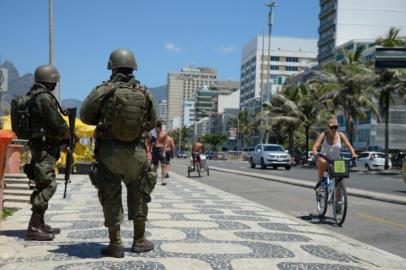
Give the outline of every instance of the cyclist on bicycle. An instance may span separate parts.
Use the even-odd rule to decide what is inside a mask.
[[[201,138],[199,138],[198,137],[197,142],[194,143],[192,147],[192,151],[191,153],[193,161],[193,169],[195,169],[195,165],[197,161],[199,165],[200,168],[201,166],[201,162],[200,153],[202,153],[205,151],[204,146],[204,145]]]
[[[341,159],[340,152],[342,148],[342,144],[344,144],[352,154],[352,158],[356,158],[357,156],[352,146],[348,140],[344,133],[338,131],[339,125],[336,116],[332,116],[328,121],[328,127],[327,131],[319,134],[317,139],[313,147],[312,151],[315,156],[317,156],[317,149],[321,146],[320,154],[322,154],[331,161]],[[328,161],[324,158],[319,156],[316,163],[318,171],[318,181],[314,189],[318,190],[323,179],[324,173],[328,168]]]

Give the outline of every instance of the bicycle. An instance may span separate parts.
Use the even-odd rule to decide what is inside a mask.
[[[188,176],[190,179],[190,173],[194,171],[197,171],[199,179],[201,176],[201,164],[200,157],[198,160],[197,156],[194,156],[194,154],[192,154],[191,161],[192,164],[188,166]],[[198,153],[197,155],[199,155]]]
[[[349,178],[349,170],[350,162],[346,160],[329,160],[325,155],[319,154],[318,156],[323,158],[329,163],[327,173],[326,171],[320,186],[316,191],[316,195],[317,211],[320,218],[324,217],[327,211],[328,206],[329,204],[332,208],[333,219],[336,224],[340,226],[344,223],[346,217],[348,205],[347,200],[347,193],[346,188],[344,184],[344,178]],[[336,197],[340,197],[339,201]]]

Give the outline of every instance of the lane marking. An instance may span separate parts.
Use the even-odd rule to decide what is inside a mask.
[[[406,229],[406,224],[404,224],[396,222],[379,217],[370,215],[363,213],[358,213],[358,217],[359,216],[372,221],[375,221],[383,223],[397,227],[404,229]]]
[[[397,181],[397,182],[402,181],[403,183],[403,179],[398,178],[400,179],[396,178],[382,178],[382,180]]]

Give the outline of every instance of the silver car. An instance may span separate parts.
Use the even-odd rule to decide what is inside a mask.
[[[268,166],[272,166],[275,170],[279,167],[285,167],[286,170],[290,170],[291,166],[291,157],[287,150],[284,149],[281,145],[275,144],[257,144],[249,159],[249,161],[251,168],[255,168],[256,165],[260,165],[263,170]]]

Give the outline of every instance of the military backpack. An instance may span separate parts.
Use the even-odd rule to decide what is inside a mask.
[[[112,106],[111,121],[112,134],[114,138],[121,141],[130,142],[142,138],[143,134],[148,129],[148,120],[150,122],[149,111],[152,101],[147,93],[146,88],[137,83],[124,83],[120,82],[114,86],[112,90],[106,95],[106,98],[112,97],[111,101]]]
[[[47,92],[46,90],[39,90],[32,94],[30,91],[27,95],[23,96],[18,96],[11,101],[11,121],[12,129],[16,134],[19,139],[28,139],[31,137],[32,133],[31,123],[30,119],[31,117],[29,105],[34,98],[39,94]]]

